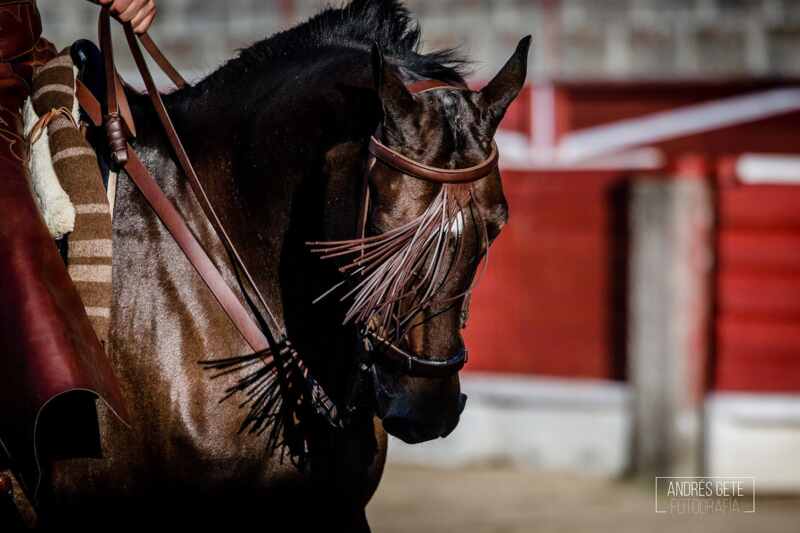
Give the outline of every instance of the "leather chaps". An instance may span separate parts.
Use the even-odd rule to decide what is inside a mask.
[[[40,36],[41,24],[34,1],[0,1],[0,25],[3,33],[0,45],[0,383],[0,464],[4,454],[30,499],[34,500],[48,461],[59,457],[88,456],[99,453],[98,428],[95,400],[99,396],[124,417],[126,413],[120,390],[107,357],[95,334],[57,248],[49,234],[32,195],[27,167],[28,149],[23,134],[21,108],[30,91],[30,80],[34,69],[54,56],[55,48]]]

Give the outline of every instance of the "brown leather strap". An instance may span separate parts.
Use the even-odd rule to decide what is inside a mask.
[[[125,95],[124,86],[121,78],[117,72],[116,74],[116,90],[118,110],[124,127],[126,128],[125,133],[127,138],[135,138],[136,136],[135,124],[134,124],[128,101]]]
[[[230,255],[233,261],[244,277],[270,321],[271,332],[278,332],[281,342],[286,337],[285,330],[278,322],[235,246],[221,222],[204,188],[197,175],[168,114],[137,41],[136,37],[130,24],[126,23],[124,27],[126,38],[140,74],[146,86],[148,94],[180,165],[189,180],[190,185],[207,218]],[[275,342],[280,339],[271,339]]]
[[[125,170],[143,194],[153,209],[167,228],[186,256],[213,294],[227,315],[253,350],[257,352],[264,351],[270,348],[268,340],[244,306],[230,288],[209,257],[186,224],[183,218],[166,196],[133,150],[128,146],[128,162],[125,166]]]
[[[214,210],[170,119],[142,53],[130,24],[126,22],[124,29],[130,49],[167,137],[200,205],[235,264],[244,276],[271,321],[270,327],[279,332],[281,339],[267,338],[273,331],[263,332],[233,292],[188,227],[180,214],[160,188],[129,144],[125,141],[124,169],[144,195],[148,202],[165,225],[188,259],[214,295],[232,322],[254,351],[264,351],[269,349],[271,345],[285,341],[285,333],[269,307]],[[108,75],[115,72],[110,32],[110,18],[107,7],[102,9],[99,21],[101,46],[106,66],[107,95],[109,104],[109,115],[120,110],[120,105],[128,105],[123,91],[117,91],[119,81],[116,75]],[[149,37],[142,40],[156,62],[179,87],[187,83],[171,65]],[[77,93],[81,104],[94,123],[99,126],[100,105],[84,85],[79,83]],[[117,138],[111,139],[112,149],[116,151]]]
[[[100,104],[91,92],[80,79],[76,79],[76,95],[81,107],[87,114],[92,122],[97,126],[102,126],[102,110]]]
[[[76,79],[76,92],[77,98],[84,110],[90,117],[93,123],[102,125],[103,119],[102,110],[100,104],[94,97],[91,92],[80,79]],[[120,114],[128,130],[132,137],[136,136],[135,128],[133,126],[133,122],[130,112],[124,93],[123,87],[120,83],[118,86],[117,98]]]
[[[104,67],[106,82],[106,102],[108,113],[110,114],[118,112],[117,100],[116,81],[114,77],[115,69],[113,50],[113,43],[110,32],[110,9],[104,6],[101,10],[98,22],[98,30],[99,42],[104,62]]]
[[[107,20],[105,23],[101,19],[99,23],[98,30],[101,49],[103,50],[104,66],[105,72],[109,114],[117,112],[122,119],[124,127],[128,129],[123,131],[127,137],[136,137],[136,131],[129,105],[125,96],[123,83],[115,67],[113,56],[113,44],[110,33],[110,24]],[[112,93],[111,89],[112,85],[114,89]],[[110,76],[113,71],[113,78]],[[103,11],[107,11],[106,7]]]
[[[128,144],[128,161],[124,168],[180,247],[198,273],[252,349],[256,351],[265,350],[270,347],[265,336],[248,314],[246,309],[227,284],[207,254],[184,221],[180,214],[163,192],[155,180],[143,164],[134,150]],[[82,107],[96,126],[101,126],[99,110],[101,105],[84,85],[80,84],[77,94]]]
[[[477,165],[462,169],[443,169],[419,163],[386,146],[377,139],[380,129],[371,137],[368,148],[371,155],[378,160],[403,173],[423,180],[441,183],[467,183],[476,181],[490,174],[497,166],[499,157],[496,143],[492,141],[491,150],[487,159]],[[413,94],[418,94],[434,90],[448,89],[462,91],[468,90],[467,86],[457,86],[434,79],[415,81],[405,87]]]
[[[161,69],[179,89],[188,85],[184,78],[180,74],[161,51],[156,44],[147,33],[144,33],[139,36],[139,39],[149,54]]]
[[[420,179],[442,183],[467,183],[483,178],[496,168],[499,156],[495,141],[492,142],[491,152],[488,158],[478,165],[463,169],[442,169],[418,163],[383,145],[377,138],[380,133],[380,126],[375,135],[371,136],[368,149],[371,155],[367,169],[363,176],[362,193],[362,202],[358,221],[360,238],[365,239],[370,199],[368,184],[370,173],[378,160],[406,174]],[[438,80],[428,79],[411,83],[405,87],[413,94],[417,94],[438,89],[469,90],[465,87],[455,86]],[[363,257],[364,251],[360,253]]]
[[[467,87],[457,87],[441,81],[433,79],[427,79],[414,82],[406,85],[407,89],[413,94],[417,94],[436,89],[448,89],[465,90]]]
[[[98,31],[101,48],[103,53],[107,92],[106,94],[107,112],[104,122],[112,159],[116,165],[123,166],[127,161],[127,137],[119,111],[117,96],[120,94],[113,56],[113,45],[110,33],[110,12],[108,7],[103,7],[100,14]]]
[[[380,161],[403,173],[423,180],[441,183],[467,183],[476,181],[488,175],[498,166],[498,151],[494,140],[491,146],[491,151],[487,159],[477,165],[462,169],[446,169],[434,167],[417,162],[389,148],[380,142],[376,137],[372,135],[369,145],[369,152]]]

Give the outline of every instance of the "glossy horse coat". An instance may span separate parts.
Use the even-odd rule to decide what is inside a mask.
[[[271,306],[310,369],[340,406],[348,405],[366,355],[357,325],[341,325],[347,307],[336,299],[311,303],[341,277],[335,265],[322,263],[307,250],[306,242],[351,238],[355,235],[369,138],[382,123],[384,144],[419,162],[444,168],[465,168],[486,159],[497,124],[524,82],[528,41],[524,41],[501,73],[481,93],[410,95],[402,85],[424,78],[462,85],[458,59],[451,53],[418,54],[419,34],[398,3],[358,0],[341,10],[327,10],[305,24],[254,45],[205,80],[165,98],[175,125],[221,219]],[[43,498],[46,521],[75,523],[158,520],[162,524],[258,522],[266,528],[332,526],[348,531],[367,529],[364,507],[379,481],[386,450],[386,436],[375,412],[391,421],[400,437],[414,442],[450,433],[461,409],[457,376],[439,379],[408,377],[374,365],[374,383],[382,392],[359,390],[358,406],[343,429],[333,428],[324,420],[302,416],[302,435],[286,434],[277,448],[266,447],[263,435],[239,432],[243,416],[236,397],[220,404],[225,389],[238,382],[234,372],[211,380],[198,361],[246,354],[249,350],[130,180],[119,179],[114,222],[114,298],[110,353],[131,409],[132,428],[125,428],[101,408],[101,458],[55,462],[51,471],[52,488]],[[234,288],[238,278],[192,195],[144,98],[130,95],[138,133],[135,148]],[[423,211],[439,189],[386,169],[369,178],[375,200],[369,214],[370,233],[385,232]],[[403,342],[412,351],[445,358],[460,343],[458,308],[424,310],[421,325],[408,332]],[[475,184],[473,196],[492,240],[508,217],[497,172]],[[465,230],[473,253],[443,290],[443,296],[459,294],[473,280],[479,257],[486,251],[474,230]],[[377,63],[371,50],[374,44],[385,53],[385,64]]]

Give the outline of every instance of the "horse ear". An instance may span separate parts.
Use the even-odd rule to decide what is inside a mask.
[[[480,100],[483,106],[490,114],[493,127],[498,125],[512,101],[516,98],[524,85],[527,75],[527,69],[528,53],[532,37],[528,35],[519,42],[514,53],[496,76],[480,92]]]
[[[398,122],[411,115],[416,104],[413,96],[398,77],[395,71],[385,60],[377,44],[373,44],[371,56],[373,75],[376,91],[381,102],[385,118],[392,122]]]

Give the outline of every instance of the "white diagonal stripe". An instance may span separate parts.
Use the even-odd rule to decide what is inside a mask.
[[[92,239],[90,240],[69,240],[69,257],[112,257],[112,239]]]
[[[50,92],[57,92],[66,94],[72,96],[74,95],[74,89],[68,85],[62,84],[50,84],[40,87],[33,95],[32,100],[35,100],[39,98],[44,94]]]
[[[76,214],[99,214],[108,213],[109,211],[107,204],[99,203],[93,203],[89,204],[79,204],[75,206]]]
[[[68,270],[71,278],[75,282],[89,282],[110,283],[112,279],[112,267],[109,265],[70,265]]]
[[[793,87],[774,89],[699,103],[597,126],[577,130],[561,137],[558,148],[558,157],[566,162],[574,162],[617,152],[634,147],[657,143],[678,137],[683,137],[708,131],[766,119],[774,116],[797,112],[800,108],[800,89]]]
[[[67,67],[72,68],[73,64],[72,60],[69,54],[63,54],[56,57],[41,67],[37,71],[37,76],[43,72],[52,68],[61,67]]]
[[[73,157],[86,156],[90,156],[94,157],[95,155],[94,151],[91,148],[83,146],[77,146],[64,149],[58,152],[52,156],[52,161],[54,165],[61,160]]]
[[[110,308],[106,307],[85,307],[87,315],[91,317],[95,317],[110,318]]]

